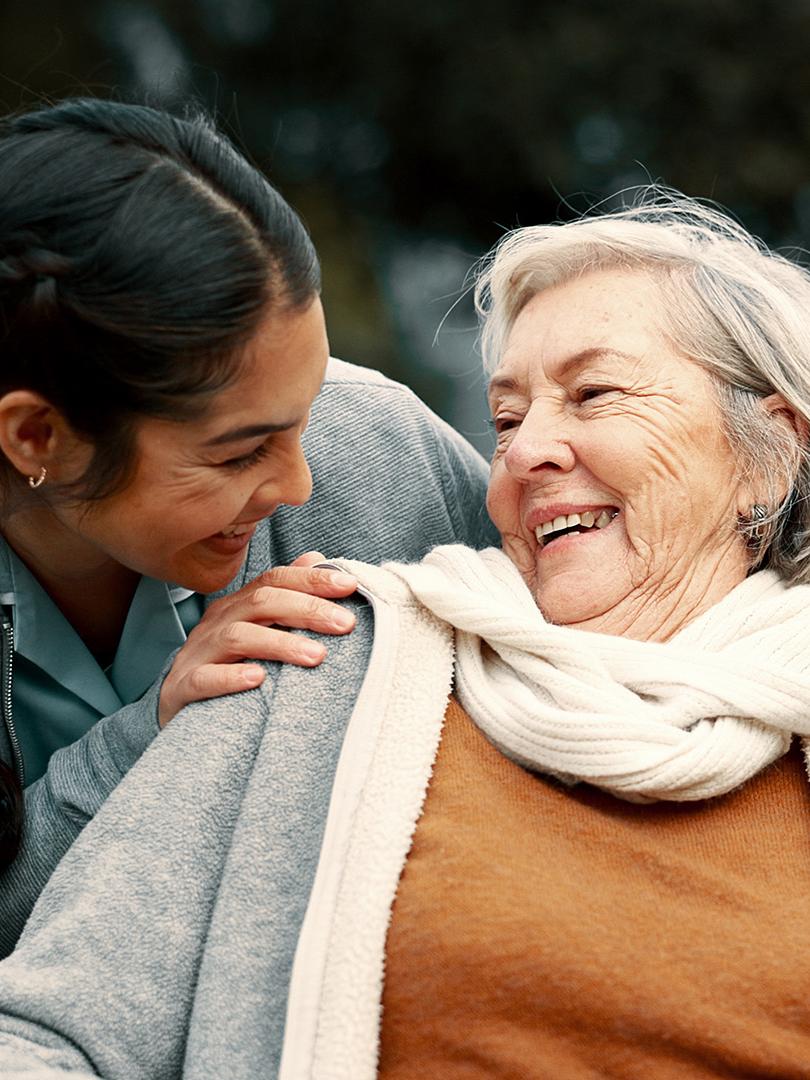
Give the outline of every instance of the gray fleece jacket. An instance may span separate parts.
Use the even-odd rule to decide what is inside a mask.
[[[497,539],[484,507],[487,471],[484,461],[457,433],[427,409],[408,389],[370,370],[332,360],[323,388],[315,403],[304,441],[313,476],[313,496],[305,507],[282,507],[255,533],[242,574],[228,589],[235,589],[269,567],[290,562],[305,550],[317,548],[326,554],[378,562],[388,558],[416,561],[434,545],[456,541],[481,549]],[[12,868],[0,878],[0,956],[13,947],[36,899],[56,865],[83,828],[156,735],[159,681],[141,700],[100,721],[84,738],[54,755],[46,775],[26,790],[26,833],[22,851]],[[0,724],[0,757],[11,762],[7,731]]]
[[[359,620],[354,634],[334,642],[322,667],[312,670],[270,665],[270,676],[258,690],[186,707],[151,746],[72,847],[45,889],[14,954],[0,965],[0,1075],[6,1080],[51,1080],[100,1076],[112,1080],[304,1080],[373,1080],[376,1068],[385,939],[390,911],[437,750],[453,669],[452,631],[414,602],[402,582],[384,570],[346,565],[358,571],[371,604],[350,600]]]

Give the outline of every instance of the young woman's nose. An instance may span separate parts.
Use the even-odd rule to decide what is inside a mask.
[[[275,469],[269,471],[267,478],[259,482],[249,501],[249,516],[256,519],[272,514],[279,505],[299,506],[307,502],[312,492],[312,476],[299,441],[296,450],[285,463],[283,476],[279,477]]]
[[[504,457],[504,463],[508,471],[515,479],[527,481],[543,473],[551,471],[570,471],[575,463],[575,455],[570,442],[570,435],[563,420],[554,417],[551,411],[535,401],[512,438]]]
[[[305,504],[311,496],[313,485],[311,472],[299,441],[293,460],[285,473],[280,502],[287,505],[296,506]]]

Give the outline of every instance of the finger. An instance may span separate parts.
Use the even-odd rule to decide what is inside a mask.
[[[276,570],[259,577],[230,596],[220,598],[210,604],[199,624],[192,630],[184,649],[197,648],[208,638],[230,632],[226,628],[242,621],[262,624],[268,626],[274,624],[332,634],[347,633],[355,625],[355,616],[347,609],[331,602],[324,595],[330,588],[329,581],[311,575],[321,575],[322,571],[284,567],[286,580],[305,587],[297,590],[266,584],[267,580],[280,580]],[[339,598],[354,591],[356,582],[349,576],[347,585],[339,583],[331,586],[331,593]],[[231,656],[216,657],[227,661]]]
[[[297,567],[301,566],[306,567],[311,567],[319,563],[327,562],[326,557],[323,553],[316,551],[309,551],[298,556],[289,566]]]
[[[280,566],[264,573],[240,591],[250,592],[251,588],[271,587],[326,597],[344,597],[354,592],[357,587],[357,581],[355,577],[342,571],[310,567]]]
[[[218,655],[209,655],[206,662],[229,663],[247,658],[259,660],[274,660],[306,666],[315,666],[321,662],[326,654],[325,644],[300,634],[294,634],[284,629],[263,626],[247,622],[240,622],[229,626],[220,638],[221,649]]]
[[[161,729],[186,705],[199,700],[236,693],[254,688],[262,683],[266,675],[265,669],[258,664],[252,663],[204,664],[190,672],[188,676],[174,685],[167,680],[160,695],[158,719]]]
[[[346,607],[323,598],[304,593],[266,588],[258,588],[233,616],[240,621],[267,626],[275,625],[295,629],[303,629],[330,634],[342,634],[351,631],[355,624],[355,615]]]

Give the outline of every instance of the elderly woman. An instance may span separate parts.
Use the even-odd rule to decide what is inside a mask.
[[[13,862],[0,881],[0,953],[9,951],[51,870],[87,820],[159,730],[188,702],[257,685],[266,673],[245,656],[318,665],[325,644],[281,630],[282,626],[345,633],[352,616],[325,598],[347,595],[354,581],[289,563],[316,545],[368,560],[423,555],[438,542],[486,545],[485,463],[402,386],[328,357],[317,254],[301,221],[275,189],[201,116],[180,117],[143,107],[80,98],[4,119],[0,123],[0,692],[0,867]],[[26,788],[22,850],[17,854],[21,788]]]
[[[810,1052],[810,1008],[805,991],[810,881],[806,774],[791,737],[810,734],[807,417],[810,410],[810,281],[803,270],[762,249],[730,221],[684,199],[516,234],[501,244],[478,285],[497,445],[488,505],[503,538],[503,551],[445,547],[415,566],[349,567],[360,579],[368,602],[350,601],[359,623],[316,670],[280,668],[255,691],[185,709],[125,779],[55,873],[14,955],[0,967],[3,1077],[364,1078],[806,1076]]]

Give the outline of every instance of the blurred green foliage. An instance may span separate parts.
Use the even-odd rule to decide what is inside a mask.
[[[566,216],[649,177],[722,202],[771,243],[802,246],[810,232],[810,2],[751,0],[567,0],[565,4],[522,0],[434,0],[426,4],[389,0],[191,0],[5,1],[0,13],[0,104],[10,110],[40,98],[87,91],[173,104],[192,96],[206,105],[305,216],[321,252],[334,351],[348,358],[380,367],[416,386],[442,412],[469,429],[477,423],[455,405],[465,386],[481,392],[474,374],[470,303],[463,299],[434,347],[433,332],[463,287],[464,269],[509,227]]]

